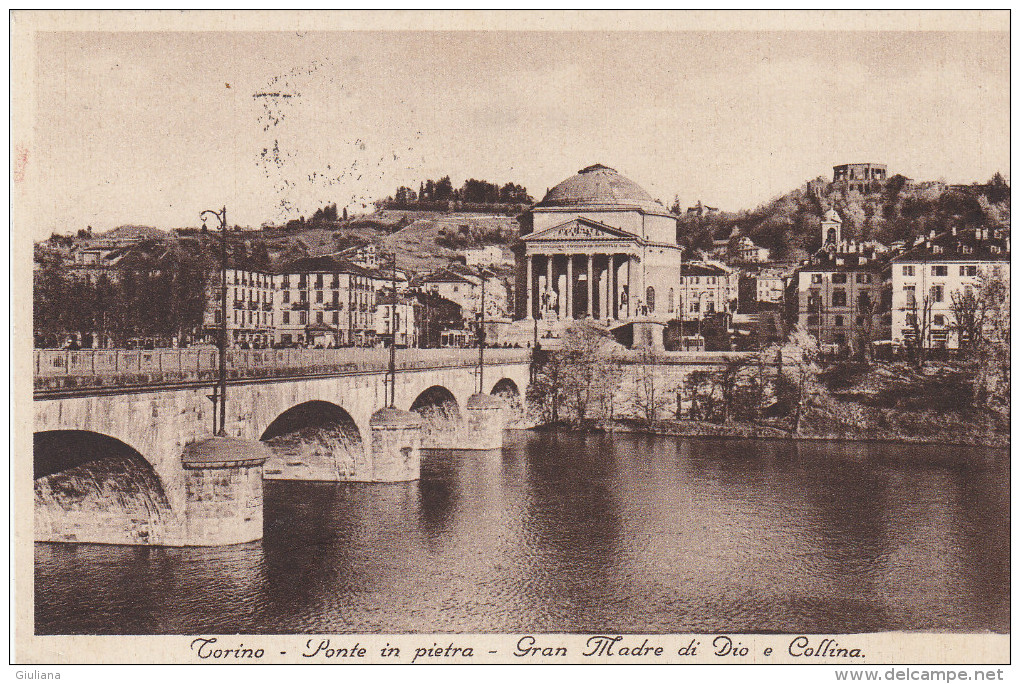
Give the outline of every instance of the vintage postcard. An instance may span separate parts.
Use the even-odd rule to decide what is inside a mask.
[[[54,666],[83,663],[682,664],[827,665],[838,678],[1001,680],[1010,657],[1010,40],[1008,12],[12,12],[11,21],[13,328],[14,658],[22,678],[51,678]]]

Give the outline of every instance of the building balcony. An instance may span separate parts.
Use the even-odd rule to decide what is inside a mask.
[[[325,310],[330,311],[339,311],[343,310],[343,303],[339,302],[327,302],[324,307]]]
[[[295,302],[291,304],[291,310],[303,310],[307,311],[309,308],[309,301],[298,301],[300,302]]]

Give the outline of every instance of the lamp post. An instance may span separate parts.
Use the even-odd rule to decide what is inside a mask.
[[[484,394],[484,373],[485,321],[485,283],[487,271],[484,268],[480,269],[481,281],[481,302],[478,328],[477,332],[479,375],[479,393]]]
[[[226,352],[228,328],[227,323],[227,255],[226,242],[227,220],[227,214],[225,206],[219,212],[212,210],[205,210],[200,213],[204,228],[209,215],[216,217],[220,224],[220,235],[221,307],[221,322],[219,346],[219,363],[218,392],[214,394],[214,403],[218,394],[219,423],[218,428],[214,425],[214,435],[219,436],[225,436],[226,396]],[[216,411],[214,405],[214,417]]]

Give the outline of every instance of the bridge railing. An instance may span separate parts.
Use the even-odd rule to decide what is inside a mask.
[[[124,350],[34,350],[35,389],[39,390],[207,381],[218,377],[219,360],[216,348],[198,349]],[[389,350],[380,348],[344,348],[340,349],[307,349],[227,350],[228,377],[236,379],[386,371],[389,364]],[[419,349],[398,349],[396,367],[400,370],[471,366],[477,362],[477,349]],[[486,349],[485,364],[520,363],[530,360],[530,349]]]

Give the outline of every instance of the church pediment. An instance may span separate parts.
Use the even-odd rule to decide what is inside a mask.
[[[637,235],[594,221],[582,218],[576,218],[536,233],[524,236],[522,240],[527,243],[544,241],[581,240],[591,241],[596,240],[618,241],[623,240],[639,240]]]

